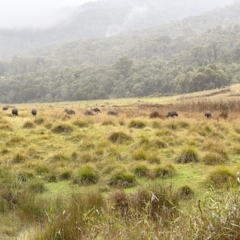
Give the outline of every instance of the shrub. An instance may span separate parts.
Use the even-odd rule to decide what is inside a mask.
[[[30,121],[26,121],[23,125],[23,128],[31,129],[29,128],[35,128],[35,127],[34,123]]]
[[[69,133],[73,131],[73,127],[70,125],[64,124],[60,124],[56,126],[51,130],[55,133]]]
[[[136,128],[141,129],[146,127],[146,123],[142,122],[144,121],[137,120],[133,120],[129,123],[129,127],[132,128]]]
[[[178,163],[186,163],[195,162],[199,162],[199,155],[196,149],[192,146],[187,146],[183,148],[179,156],[177,156],[176,161]]]
[[[123,132],[114,132],[116,133],[112,133],[109,138],[110,141],[114,143],[118,143],[120,144],[130,141],[132,139],[131,136],[130,136]]]
[[[88,165],[85,165],[81,167],[78,172],[77,175],[74,180],[74,183],[83,184],[93,184],[97,183],[99,179],[99,175],[98,173],[92,166]]]

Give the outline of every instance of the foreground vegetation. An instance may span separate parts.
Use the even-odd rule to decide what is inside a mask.
[[[240,172],[239,155],[240,128],[237,124],[240,112],[238,98],[221,96],[201,97],[187,95],[180,98],[138,99],[115,101],[60,103],[50,104],[33,104],[38,111],[37,117],[31,116],[32,105],[18,105],[19,117],[11,116],[11,105],[9,110],[0,112],[1,141],[0,176],[0,236],[4,239],[177,239],[239,239],[240,216],[239,187],[235,173]],[[84,116],[84,110],[98,105],[102,109],[99,114],[92,116]],[[169,119],[164,116],[172,108],[178,111],[179,117]],[[118,109],[119,117],[107,115],[107,111],[113,108]],[[76,115],[65,115],[64,108],[75,109]],[[205,119],[204,110],[211,110],[213,115],[211,119]],[[154,109],[159,112],[158,118],[150,118],[150,114]],[[217,94],[213,90],[212,95]]]

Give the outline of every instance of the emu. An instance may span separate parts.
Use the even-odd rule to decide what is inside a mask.
[[[205,114],[205,115],[207,118],[211,118],[212,115],[210,111],[206,111]]]
[[[13,107],[12,112],[13,116],[18,116],[18,109],[14,108]]]
[[[70,115],[75,114],[75,111],[71,109],[66,109],[63,111],[67,113],[66,114]]]
[[[37,114],[37,110],[36,109],[32,109],[31,113],[32,113],[33,116],[36,116]]]
[[[115,110],[110,110],[110,112],[109,110],[107,114],[109,115],[113,115],[118,116],[118,112]]]
[[[150,113],[150,118],[160,118],[160,115],[158,111],[156,110],[154,110],[154,111]]]
[[[4,110],[8,110],[8,106],[5,106],[1,109]]]
[[[166,117],[173,117],[178,116],[178,113],[175,111],[169,111]]]
[[[87,115],[90,116],[95,114],[90,110],[86,110],[84,113],[84,115]]]
[[[90,109],[96,113],[99,113],[100,111],[100,109],[96,107],[94,108],[92,108]]]

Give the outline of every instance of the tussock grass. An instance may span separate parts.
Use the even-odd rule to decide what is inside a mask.
[[[14,164],[24,163],[27,159],[28,158],[24,155],[17,153],[19,154],[17,154],[13,157],[12,162]]]
[[[23,125],[22,127],[28,129],[35,128],[36,127],[34,123],[30,121],[26,121]]]
[[[135,166],[133,170],[134,174],[138,177],[144,177],[149,175],[150,171],[150,170],[146,164],[139,164]]]
[[[146,127],[147,126],[146,123],[140,120],[131,120],[129,124],[129,125],[130,128],[134,128],[141,129]]]
[[[135,175],[131,173],[121,169],[119,170],[117,170],[112,173],[111,174],[109,181],[109,185],[111,186],[126,187],[132,187],[136,185],[136,179]]]
[[[146,160],[147,159],[147,155],[145,150],[141,148],[137,150],[138,151],[133,152],[132,157],[134,160]]]
[[[227,162],[228,160],[229,159],[222,154],[220,154],[216,152],[209,152],[205,154],[202,159],[203,163],[207,165],[221,165]]]
[[[115,126],[115,123],[111,120],[104,120],[102,123],[103,126]]]
[[[132,137],[129,135],[123,132],[116,132],[112,133],[109,137],[109,139],[112,143],[116,143],[121,144],[131,141],[129,140],[132,140]]]
[[[163,178],[161,179],[169,178],[173,177],[176,173],[176,170],[174,166],[170,164],[166,164],[168,165],[162,165],[155,167],[153,171],[153,176],[151,177],[156,178]]]
[[[179,155],[176,158],[176,162],[178,163],[182,163],[184,164],[194,162],[196,163],[200,161],[199,153],[198,153],[197,149],[192,146],[185,146],[181,151]]]
[[[86,128],[90,126],[90,124],[91,124],[93,123],[88,120],[77,120],[73,122],[74,125],[80,128]]]
[[[40,125],[44,123],[45,119],[41,117],[38,117],[34,119],[34,123],[38,125]]]
[[[88,184],[96,184],[98,182],[99,178],[99,174],[96,170],[96,169],[89,165],[84,165],[78,170],[77,174],[74,178],[73,182],[79,184],[87,185]]]
[[[206,179],[206,183],[216,188],[220,188],[227,187],[227,188],[236,186],[237,184],[237,182],[236,177],[228,167],[222,166],[218,166],[210,172]]]
[[[73,127],[71,125],[65,124],[59,124],[53,128],[52,131],[55,133],[71,133],[73,131]]]

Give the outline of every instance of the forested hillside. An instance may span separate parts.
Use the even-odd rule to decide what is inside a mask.
[[[0,101],[8,103],[13,102],[48,102],[55,101],[99,99],[130,97],[136,97],[174,93],[185,93],[221,87],[240,82],[240,20],[239,16],[240,10],[240,3],[205,14],[198,17],[192,17],[160,27],[149,29],[143,32],[137,32],[105,38],[96,38],[71,42],[61,45],[57,44],[42,48],[35,49],[25,56],[15,56],[11,62],[0,62]]]

